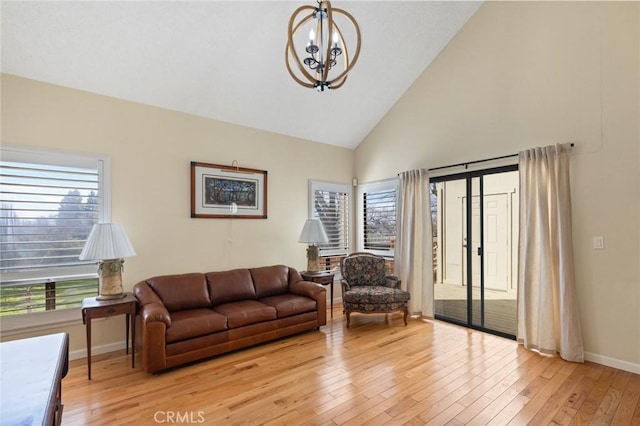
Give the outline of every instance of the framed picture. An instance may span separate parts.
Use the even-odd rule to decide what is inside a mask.
[[[195,162],[191,162],[191,218],[228,218],[267,219],[267,171],[232,166],[228,166]]]

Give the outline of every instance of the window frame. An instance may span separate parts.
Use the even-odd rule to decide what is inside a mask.
[[[343,192],[347,194],[348,198],[347,224],[349,229],[347,235],[348,240],[346,249],[323,249],[319,247],[319,257],[346,255],[351,252],[353,245],[353,216],[352,212],[353,200],[353,193],[352,186],[348,184],[313,180],[309,180],[308,201],[308,218],[311,219],[317,218],[314,203],[314,195],[316,190],[335,192]]]
[[[395,254],[395,248],[391,248],[390,250],[378,250],[366,249],[364,241],[365,231],[364,197],[365,193],[387,191],[392,190],[396,190],[396,213],[397,211],[397,199],[399,188],[399,181],[398,177],[379,181],[364,183],[358,185],[357,190],[357,231],[358,235],[357,240],[357,245],[358,251],[363,251],[382,256],[386,258],[394,258]],[[396,215],[396,234],[397,232],[397,213]]]
[[[3,160],[17,162],[37,164],[86,168],[89,167],[98,169],[98,195],[99,217],[98,222],[109,222],[111,218],[111,198],[110,194],[111,170],[110,158],[102,155],[58,150],[43,148],[7,145],[3,144],[0,148],[0,153]],[[37,331],[70,324],[76,324],[81,321],[80,308],[69,308],[64,309],[15,315],[3,316],[0,322],[0,333],[4,336],[29,331]],[[47,277],[36,277],[31,273],[26,273],[21,278],[19,273],[12,277],[11,282],[20,282],[29,283],[34,282],[47,283]],[[79,268],[76,274],[78,278],[97,277],[97,267],[90,264],[88,268]],[[59,277],[65,275],[57,273]]]

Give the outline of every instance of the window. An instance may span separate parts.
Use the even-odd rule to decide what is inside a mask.
[[[339,184],[315,181],[310,181],[310,204],[309,208],[310,212],[310,217],[320,219],[323,225],[329,241],[328,243],[319,245],[320,252],[320,256],[328,256],[343,255],[350,252],[350,209],[351,189],[350,185],[344,184]]]
[[[359,249],[388,257],[393,257],[395,247],[396,225],[396,214],[398,183],[398,179],[392,179],[375,183],[363,184],[358,187],[358,211]]]
[[[78,257],[94,224],[109,219],[105,216],[107,201],[105,186],[108,163],[106,159],[50,151],[7,147],[1,148],[0,175],[0,314],[3,318],[3,331],[7,319],[25,314],[44,313],[78,307],[84,297],[97,294],[97,278],[95,262],[80,261]],[[46,322],[46,318],[39,318],[38,323]]]

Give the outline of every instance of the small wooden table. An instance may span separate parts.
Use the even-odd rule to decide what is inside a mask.
[[[61,382],[68,372],[68,333],[58,333],[43,336],[16,340],[0,343],[0,375],[2,379],[0,405],[0,425],[60,425],[63,411]]]
[[[321,284],[322,286],[330,285],[330,298],[331,314],[331,318],[333,318],[333,286],[335,273],[328,271],[323,271],[315,272],[303,271],[299,273],[305,281],[309,281]]]
[[[82,302],[81,306],[83,322],[86,326],[87,352],[88,380],[91,380],[91,320],[97,318],[104,318],[117,315],[126,314],[126,353],[129,354],[129,329],[131,333],[131,342],[132,368],[135,368],[135,319],[137,303],[135,296],[131,293],[125,293],[125,297],[117,299],[103,300],[96,300],[96,297],[85,298]]]

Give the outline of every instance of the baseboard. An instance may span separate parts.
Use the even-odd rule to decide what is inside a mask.
[[[588,352],[585,352],[584,354],[586,362],[588,361],[615,368],[637,374],[640,374],[640,364],[634,363],[613,358],[601,355]]]
[[[124,340],[122,341],[99,346],[92,346],[92,355],[98,355],[116,351],[121,350],[126,348],[126,344]],[[86,358],[87,356],[87,352],[85,348],[80,350],[70,351],[69,354],[69,359],[72,360]]]

